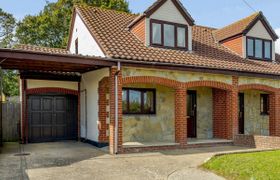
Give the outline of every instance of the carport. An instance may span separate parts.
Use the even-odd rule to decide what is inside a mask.
[[[67,54],[52,53],[13,49],[0,49],[0,68],[7,69],[19,70],[21,78],[21,93],[22,98],[21,119],[21,139],[22,143],[33,142],[40,142],[71,139],[79,139],[80,131],[80,84],[81,74],[87,72],[116,65],[117,63],[104,58]],[[49,88],[29,90],[26,89],[26,79],[28,78],[42,80],[48,80],[68,82],[75,82],[78,86],[77,90],[68,90],[61,88]],[[53,119],[49,122],[47,119]]]

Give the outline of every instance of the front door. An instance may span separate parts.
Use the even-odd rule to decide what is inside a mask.
[[[188,138],[196,138],[197,136],[197,124],[196,119],[197,99],[196,101],[197,97],[196,91],[187,91],[187,124],[187,134]]]
[[[239,93],[239,134],[244,134],[244,93]]]

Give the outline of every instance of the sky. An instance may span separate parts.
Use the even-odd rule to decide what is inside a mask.
[[[241,0],[181,0],[182,3],[189,12],[195,21],[196,24],[218,28],[222,27],[254,13],[254,11],[250,8]],[[11,13],[19,20],[23,19],[25,15],[31,14],[32,15],[36,14],[43,9],[44,5],[46,4],[46,0],[0,0],[0,8],[7,12]],[[279,14],[280,0],[245,0],[257,11],[262,11],[272,26],[280,36],[280,21]],[[155,1],[153,0],[128,0],[129,4],[129,7],[133,13],[141,13]],[[280,54],[280,40],[278,43],[279,45],[278,51]],[[58,0],[48,0],[50,2],[54,2]]]

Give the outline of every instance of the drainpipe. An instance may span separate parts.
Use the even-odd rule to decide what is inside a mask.
[[[87,89],[83,89],[82,91],[81,89],[81,93],[85,93],[85,100],[84,104],[85,112],[85,141],[89,140],[87,138],[88,136],[88,134],[87,123],[88,125],[87,121],[88,117],[87,119]]]
[[[115,152],[113,153],[117,154],[118,152],[118,75],[120,72],[121,67],[121,63],[119,61],[117,67],[117,72],[115,74],[115,141],[114,145],[115,144],[114,150]]]
[[[87,136],[88,138],[88,123],[87,108],[87,94],[86,81],[82,75],[81,78],[84,83],[84,89],[80,91],[82,92],[85,92],[85,103],[84,101],[85,105],[84,103],[85,107],[85,141],[89,140],[88,139]]]

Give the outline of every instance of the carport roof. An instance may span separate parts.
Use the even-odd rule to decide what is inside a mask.
[[[0,66],[4,69],[30,70],[50,71],[71,72],[78,72],[82,73],[98,69],[105,67],[110,67],[116,65],[116,62],[105,58],[100,57],[86,56],[77,55],[62,53],[55,53],[32,51],[28,50],[16,49],[0,49]]]

